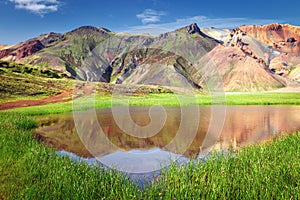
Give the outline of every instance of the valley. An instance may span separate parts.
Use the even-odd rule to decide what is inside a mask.
[[[195,22],[181,28],[157,35],[117,33],[102,27],[83,26],[64,33],[47,33],[13,45],[0,45],[0,199],[34,199],[38,198],[53,199],[107,199],[223,199],[257,198],[270,199],[274,198],[299,199],[299,187],[300,133],[298,112],[300,103],[300,42],[299,27],[287,24],[270,24],[259,26],[240,26],[233,29],[219,29],[212,27],[199,27]]]

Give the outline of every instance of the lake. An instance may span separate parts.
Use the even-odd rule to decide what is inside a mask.
[[[69,156],[73,159],[87,162],[91,164],[100,163],[108,167],[112,167],[128,173],[146,173],[159,170],[174,161],[181,163],[188,162],[193,159],[203,159],[213,151],[234,152],[244,146],[263,142],[275,135],[285,132],[290,133],[300,129],[300,106],[191,106],[182,108],[178,107],[164,107],[164,110],[138,106],[129,108],[129,115],[123,112],[122,107],[118,110],[106,109],[85,111],[42,118],[38,122],[40,126],[35,133],[36,137],[43,143],[56,149],[58,154]],[[183,118],[182,112],[195,111],[199,110],[199,116]]]

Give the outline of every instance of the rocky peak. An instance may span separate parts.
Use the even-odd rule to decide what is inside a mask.
[[[277,31],[275,32],[282,31],[282,27],[283,29],[282,25],[275,23],[277,24],[273,24],[267,25],[267,30],[272,31]]]
[[[200,34],[201,33],[200,29],[196,23],[194,23],[186,27],[186,32],[190,34],[195,34],[196,33]]]
[[[36,38],[38,40],[45,46],[47,46],[51,45],[56,42],[62,40],[64,40],[64,36],[63,35],[58,33],[51,32],[47,34],[43,34]]]
[[[231,38],[233,35],[240,35],[244,36],[248,34],[247,33],[241,29],[240,28],[237,28],[233,29],[230,33]]]
[[[107,29],[101,27],[87,26],[84,26],[80,27],[68,33],[76,33],[80,34],[91,33],[100,33],[104,34],[111,33],[111,31]]]
[[[236,28],[231,31],[226,40],[225,46],[228,46],[239,49],[244,53],[244,55],[252,58],[262,65],[265,66],[267,65],[263,58],[262,58],[256,54],[256,52],[251,48],[255,43],[251,41],[251,40],[247,34],[246,32],[239,28]],[[233,57],[235,56],[231,56],[229,57]]]
[[[229,46],[235,46],[243,48],[247,44],[243,42],[242,38],[247,35],[244,31],[239,28],[235,28],[237,29],[233,29],[228,36],[227,43],[226,45]]]

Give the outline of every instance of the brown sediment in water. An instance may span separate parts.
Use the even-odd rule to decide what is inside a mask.
[[[116,150],[127,151],[134,149],[146,150],[153,148],[160,148],[170,152],[177,153],[177,148],[181,148],[180,145],[191,138],[180,138],[174,141],[181,120],[179,107],[166,107],[167,117],[163,129],[153,136],[148,138],[140,138],[131,136],[120,129],[114,120],[110,109],[106,109],[100,110],[97,114],[97,121],[88,121],[89,116],[86,116],[88,124],[76,124],[72,115],[65,115],[47,118],[40,120],[41,127],[37,130],[35,134],[40,141],[58,150],[65,150],[76,154],[83,157],[90,158],[95,156],[100,157],[107,155],[116,151]],[[294,106],[233,106],[227,107],[227,113],[222,131],[217,139],[212,137],[213,133],[208,132],[211,118],[211,106],[204,106],[199,109],[201,113],[198,132],[189,145],[183,155],[189,158],[196,158],[204,149],[223,150],[229,149],[234,150],[246,145],[251,144],[259,143],[273,137],[279,133],[300,130],[300,116],[298,115],[300,107]],[[148,113],[149,108],[141,107],[132,107],[131,112],[131,116],[136,123],[140,125],[147,125],[150,121]],[[209,146],[205,146],[204,139],[207,141],[212,140],[215,145]],[[85,133],[78,133],[77,131],[79,126],[84,126]],[[103,131],[104,135],[100,137],[99,126]],[[175,143],[172,147],[168,146],[171,142]],[[189,130],[188,123],[184,130]],[[212,125],[218,125],[217,121]]]

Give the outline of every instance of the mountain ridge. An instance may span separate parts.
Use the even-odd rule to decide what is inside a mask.
[[[186,80],[196,88],[205,88],[207,77],[211,77],[212,68],[218,71],[223,82],[225,91],[265,91],[287,86],[291,83],[297,85],[300,79],[300,59],[298,54],[300,41],[300,35],[297,31],[300,27],[289,25],[272,24],[261,26],[241,26],[231,30],[219,30],[215,28],[200,28],[194,23],[187,26],[156,36],[141,34],[115,33],[102,27],[82,26],[64,34],[52,33],[44,34],[12,46],[0,46],[0,59],[20,63],[47,67],[65,73],[71,78],[89,81],[96,81],[119,84],[149,84],[181,87]],[[228,66],[224,68],[219,65]],[[274,37],[270,37],[273,33]]]

